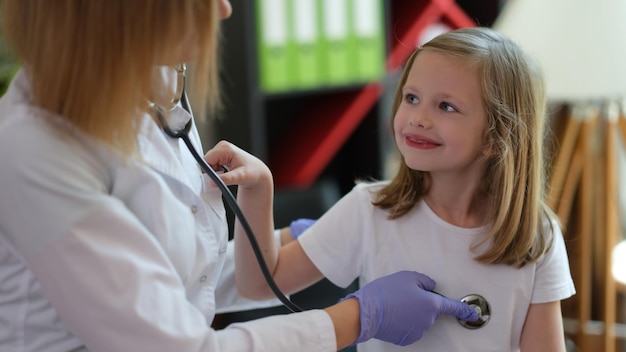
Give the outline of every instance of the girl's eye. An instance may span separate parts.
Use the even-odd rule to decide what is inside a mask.
[[[420,102],[419,101],[418,99],[415,95],[411,94],[407,94],[405,95],[405,99],[408,103],[412,104],[416,104]]]
[[[457,111],[455,107],[448,103],[444,102],[440,103],[440,109],[441,109],[447,112],[455,112]]]

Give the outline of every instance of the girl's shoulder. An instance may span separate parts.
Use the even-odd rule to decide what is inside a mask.
[[[353,197],[357,197],[367,199],[371,201],[375,200],[378,196],[379,191],[389,184],[389,181],[358,181],[353,188],[350,193]]]
[[[560,237],[563,237],[561,226],[561,223],[557,215],[553,212],[545,205],[540,215],[539,231],[539,235],[544,237],[545,241],[549,243]]]
[[[384,181],[357,181],[352,191],[355,192],[371,193],[375,193],[379,191],[383,188],[388,185],[390,181],[386,180],[382,180]]]

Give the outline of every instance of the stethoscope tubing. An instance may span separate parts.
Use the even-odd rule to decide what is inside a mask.
[[[190,120],[185,127],[182,132],[175,132],[168,128],[166,122],[161,113],[157,111],[164,131],[169,137],[182,139],[196,161],[201,168],[211,179],[217,186],[221,192],[225,201],[239,221],[246,234],[264,277],[275,296],[292,312],[300,312],[304,310],[294,303],[279,289],[272,276],[268,268],[253,231],[241,209],[238,205],[235,197],[213,168],[198,154],[189,137],[189,131],[193,122],[193,114],[184,88],[180,105],[192,116]]]

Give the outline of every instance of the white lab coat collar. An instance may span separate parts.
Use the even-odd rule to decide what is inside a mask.
[[[138,146],[140,154],[144,161],[153,168],[158,171],[191,186],[192,183],[182,164],[181,145],[181,140],[167,136],[159,127],[149,114],[145,114],[143,118],[141,127],[142,131],[138,137]],[[180,107],[175,110],[182,110]]]

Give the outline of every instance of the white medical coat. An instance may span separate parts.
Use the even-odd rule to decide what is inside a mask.
[[[127,159],[76,131],[61,132],[62,120],[32,105],[26,74],[21,70],[0,103],[0,351],[59,351],[80,350],[105,351],[336,351],[333,323],[325,312],[318,310],[233,325],[219,332],[209,328],[217,309],[245,309],[251,303],[238,297],[234,287],[232,256],[227,239],[227,223],[219,189],[209,186],[208,177],[202,175],[182,141],[166,137],[147,114],[144,118],[139,142],[140,158]],[[199,137],[194,127],[191,137],[200,151]],[[174,114],[187,114],[180,107]]]

